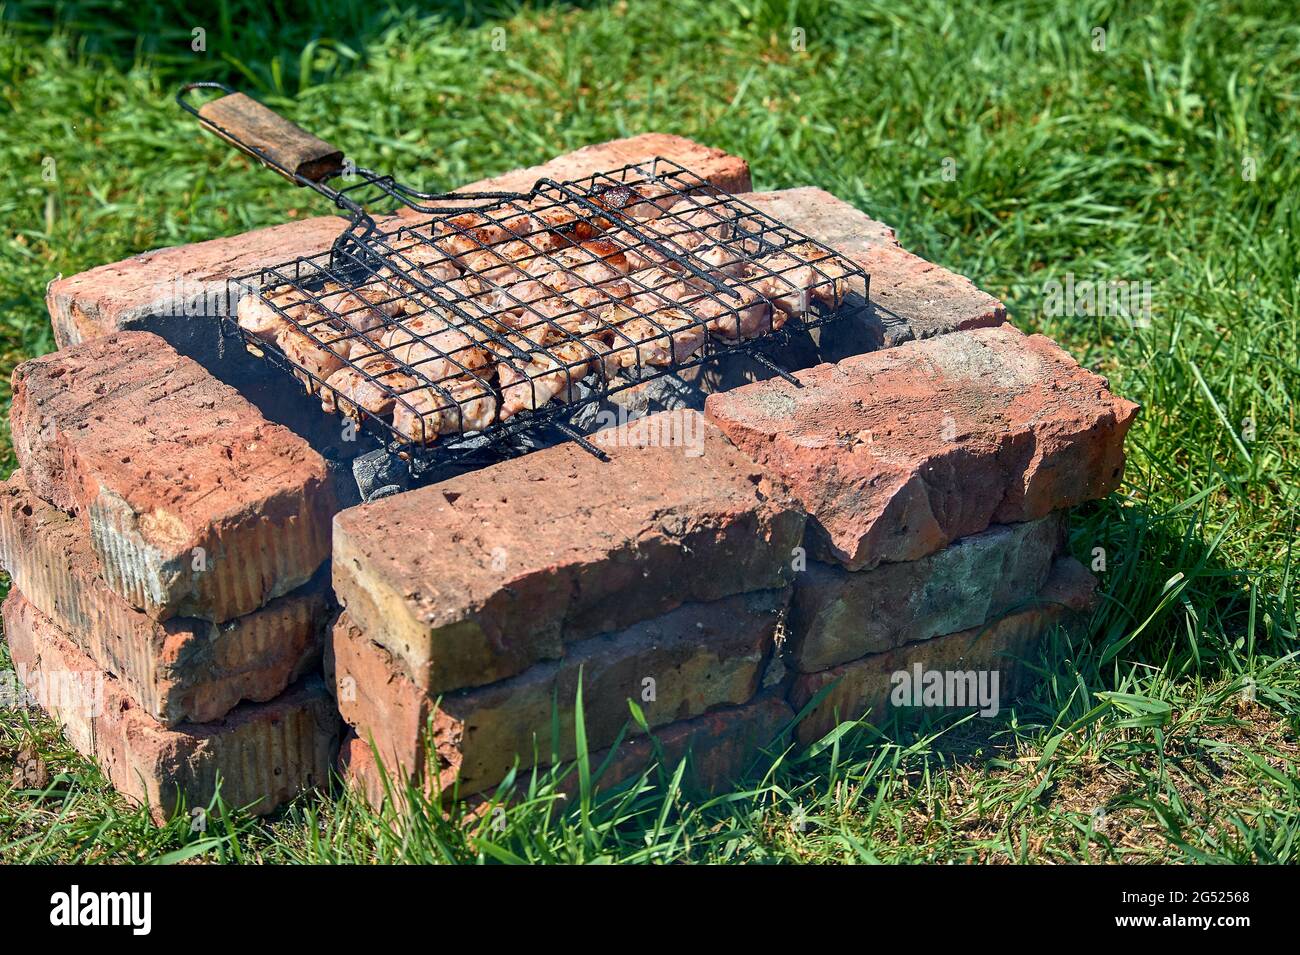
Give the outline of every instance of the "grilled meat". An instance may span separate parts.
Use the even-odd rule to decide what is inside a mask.
[[[752,337],[779,329],[785,320],[785,315],[774,316],[767,300],[753,287],[743,280],[729,279],[723,285],[738,294],[732,296],[699,281],[688,283],[688,291],[677,299],[678,307],[696,317],[707,325],[710,333],[728,341]]]
[[[643,365],[660,366],[683,362],[706,343],[709,331],[704,321],[680,308],[665,308],[648,317],[637,316],[625,308],[617,307],[602,313],[602,317],[614,328],[608,336],[609,344],[602,358],[607,376],[615,373],[619,370]]]
[[[801,243],[787,247],[785,251],[765,256],[756,261],[757,268],[748,278],[749,283],[762,294],[766,296],[781,310],[789,314],[802,314],[808,312],[808,297],[816,298],[831,307],[839,307],[848,291],[847,269],[838,258],[827,253],[811,243]]]
[[[391,329],[382,341],[393,359],[404,364],[424,379],[435,382],[481,368],[488,364],[489,356],[482,346],[478,338],[471,334],[476,331],[472,326],[457,326],[448,314],[439,310],[432,310],[407,320],[402,326]]]
[[[320,390],[322,409],[327,412],[338,411],[355,420],[360,420],[362,409],[378,417],[392,412],[395,404],[395,395],[418,388],[417,382],[403,371],[400,364],[384,354],[374,354],[358,362],[356,368],[344,367],[332,374],[325,383],[329,386]]]
[[[295,367],[294,374],[310,394],[315,393],[319,382],[323,381],[345,366],[344,359],[351,347],[355,331],[341,327],[335,322],[323,321],[311,325],[311,337],[292,325],[286,323],[276,334],[275,343]]]
[[[276,308],[286,311],[310,299],[311,294],[298,288],[291,287],[271,295],[246,295],[238,301],[236,312],[237,324],[244,330],[262,341],[273,342],[280,329],[290,324]]]
[[[535,410],[556,397],[564,398],[575,384],[588,374],[598,346],[587,344],[580,340],[568,341],[561,340],[533,352],[525,365],[516,358],[504,358],[497,365],[497,375],[503,397],[501,415],[505,419],[525,410]]]
[[[497,397],[485,381],[474,375],[443,381],[438,389],[427,387],[404,394],[396,401],[393,412],[393,427],[401,435],[416,443],[432,444],[439,435],[483,430],[495,421],[498,407]]]
[[[547,257],[541,257],[529,263],[526,269],[534,278],[543,279],[549,274],[562,269],[561,275],[569,282],[576,278],[579,282],[592,285],[616,280],[627,272],[627,258],[623,247],[607,240],[595,239],[559,250]]]

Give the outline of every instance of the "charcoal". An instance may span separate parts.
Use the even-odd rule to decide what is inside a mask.
[[[351,471],[354,485],[363,500],[371,500],[378,490],[386,487],[395,486],[400,490],[409,486],[410,476],[407,464],[395,455],[382,447],[358,456],[351,461]]]

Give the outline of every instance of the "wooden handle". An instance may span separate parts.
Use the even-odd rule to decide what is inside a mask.
[[[257,101],[237,91],[202,105],[198,111],[201,118],[214,126],[210,126],[215,133],[246,153],[260,160],[248,147],[254,147],[282,168],[277,170],[291,180],[295,174],[314,182],[321,182],[342,169],[343,152],[314,136]]]

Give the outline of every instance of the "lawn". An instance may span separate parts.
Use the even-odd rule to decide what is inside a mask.
[[[452,186],[601,140],[653,129],[682,134],[749,158],[757,189],[819,185],[897,228],[904,246],[971,278],[1005,301],[1016,326],[1049,334],[1141,407],[1122,493],[1075,513],[1072,548],[1101,578],[1103,597],[1084,639],[1057,636],[1037,663],[1045,676],[1033,694],[994,720],[951,719],[917,727],[846,724],[812,750],[774,754],[734,793],[706,800],[683,792],[670,765],[628,790],[559,802],[546,779],[517,781],[524,797],[481,821],[444,817],[425,803],[375,814],[350,795],[304,800],[270,824],[215,805],[202,832],[184,818],[156,829],[32,711],[0,710],[0,861],[471,861],[1294,862],[1300,857],[1300,727],[1295,544],[1300,486],[1300,162],[1300,27],[1287,3],[789,2],[765,0],[506,6],[227,1],[209,5],[167,3],[112,15],[113,3],[0,4],[0,357],[5,385],[14,364],[54,348],[42,297],[48,280],[160,246],[195,241],[327,210],[195,130],[170,99],[185,78],[224,78],[278,107],[371,166],[432,186]],[[1052,289],[1067,284],[1151,289],[1149,314],[1061,306]],[[12,768],[38,757],[42,786]],[[15,467],[5,430],[0,469]]]

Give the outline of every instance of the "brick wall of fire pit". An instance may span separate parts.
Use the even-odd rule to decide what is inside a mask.
[[[219,778],[225,799],[267,814],[301,791],[326,785],[334,768],[376,800],[383,791],[375,754],[390,772],[466,796],[489,793],[510,772],[572,760],[579,686],[588,745],[610,786],[657,760],[689,758],[690,784],[713,789],[742,774],[762,749],[812,743],[845,719],[882,717],[897,670],[998,670],[1003,704],[1024,686],[1022,661],[1053,627],[1077,625],[1092,599],[1092,577],[1063,551],[1067,508],[1112,492],[1122,477],[1124,436],[1136,410],[1047,339],[1016,332],[998,303],[966,280],[901,250],[890,230],[817,189],[745,195],[745,199],[859,262],[871,275],[872,311],[856,328],[816,342],[793,385],[758,368],[714,368],[696,384],[699,399],[598,432],[605,463],[568,442],[356,506],[350,464],[328,425],[221,346],[212,318],[177,306],[239,273],[328,245],[338,221],[314,220],[141,257],[53,283],[48,297],[61,350],[17,369],[11,420],[20,469],[0,489],[0,561],[15,583],[4,609],[5,633],[23,683],[120,790],[151,805],[156,816],[209,801]],[[662,154],[735,191],[749,188],[745,162],[675,137],[646,136],[590,148],[477,187],[514,187],[544,174],[563,179]]]

